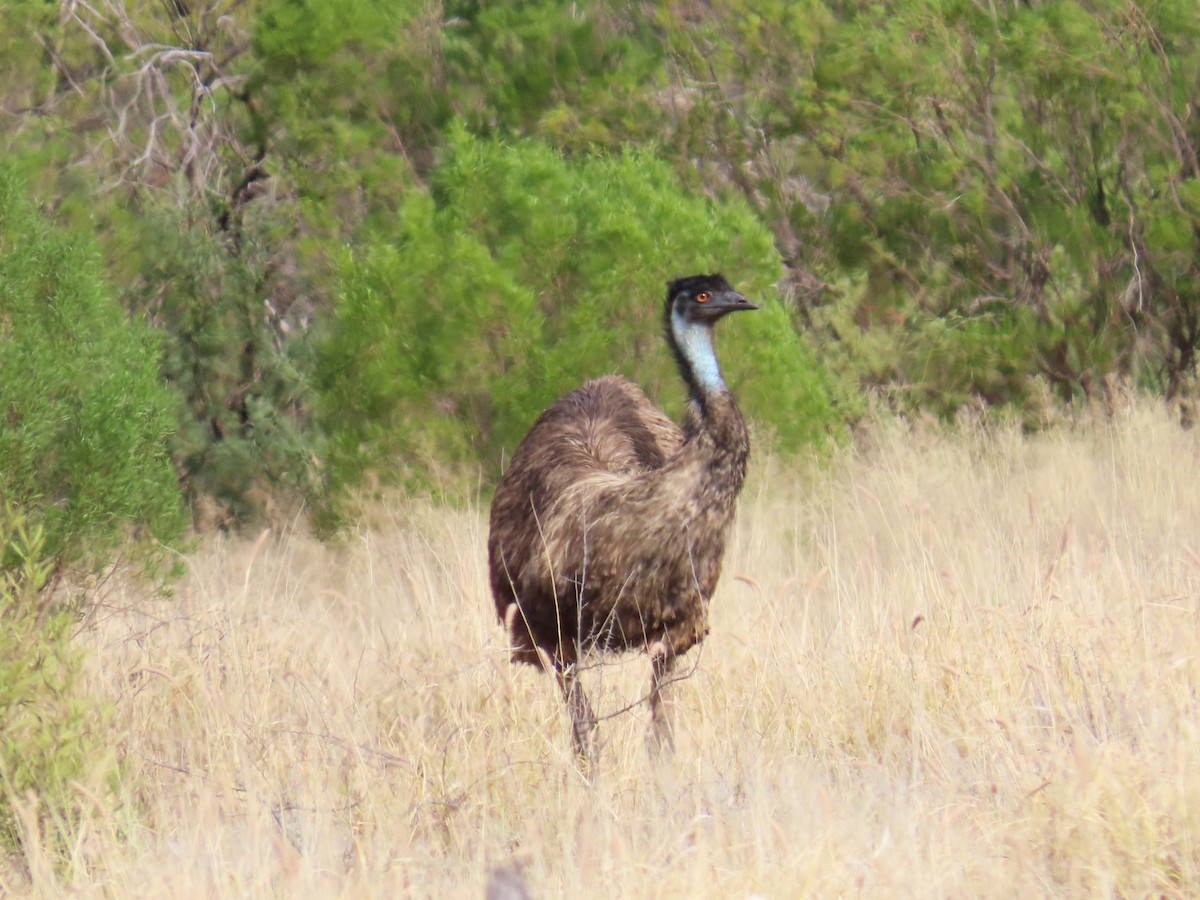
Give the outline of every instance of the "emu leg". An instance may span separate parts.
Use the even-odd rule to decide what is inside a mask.
[[[573,749],[580,760],[590,766],[596,763],[596,737],[597,721],[580,681],[576,664],[570,663],[555,669],[571,721]]]
[[[651,730],[649,740],[651,751],[656,753],[665,751],[670,753],[674,748],[674,742],[671,704],[668,691],[675,662],[675,657],[662,642],[656,642],[649,650],[652,668],[649,698],[649,704],[651,716]]]

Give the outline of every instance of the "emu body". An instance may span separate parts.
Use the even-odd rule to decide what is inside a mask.
[[[669,745],[672,733],[663,695],[674,661],[708,634],[708,604],[720,574],[725,539],[746,473],[750,445],[745,424],[720,374],[712,344],[712,325],[727,312],[755,308],[716,274],[670,282],[664,317],[668,340],[692,398],[682,429],[654,407],[638,387],[614,375],[594,380],[559,399],[539,417],[517,449],[492,501],[488,546],[490,580],[497,613],[508,630],[513,660],[556,669],[571,716],[575,749],[583,758],[593,758],[595,719],[576,676],[580,655],[591,649],[606,652],[646,649],[652,660],[650,700],[655,742]]]

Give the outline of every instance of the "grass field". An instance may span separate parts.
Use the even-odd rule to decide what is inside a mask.
[[[645,751],[645,706],[621,711],[646,692],[646,659],[623,659],[588,672],[604,720],[600,769],[589,783],[572,762],[565,714],[552,678],[509,664],[485,584],[485,513],[397,503],[381,512],[379,525],[331,549],[297,534],[204,542],[172,599],[150,599],[131,587],[110,590],[80,638],[93,652],[86,685],[113,705],[112,739],[124,769],[115,801],[97,793],[66,868],[53,869],[29,839],[28,876],[4,875],[11,892],[123,897],[480,897],[493,867],[518,866],[533,897],[835,897],[1196,896],[1200,890],[1200,438],[1146,405],[1116,419],[1028,438],[1006,429],[954,433],[883,426],[818,472],[756,458],[713,608],[712,633],[676,694],[677,753],[657,763]]]

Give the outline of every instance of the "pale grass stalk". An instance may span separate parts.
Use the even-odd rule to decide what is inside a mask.
[[[676,687],[677,753],[655,763],[644,750],[644,705],[604,722],[602,768],[591,783],[576,770],[558,690],[549,676],[509,665],[486,585],[484,514],[399,501],[385,507],[377,525],[328,548],[294,532],[252,540],[210,539],[189,560],[190,571],[171,599],[152,599],[128,585],[82,637],[93,653],[87,686],[116,707],[111,739],[124,766],[117,804],[92,814],[67,872],[37,875],[37,891],[125,897],[480,897],[490,867],[518,862],[534,896],[673,897],[1194,895],[1200,891],[1200,498],[1194,474],[1200,441],[1148,404],[1102,422],[1029,438],[1004,428],[954,434],[882,423],[872,431],[870,451],[843,451],[828,468],[802,471],[761,461],[747,490],[696,672]],[[633,657],[585,673],[602,717],[644,694],[646,659]]]

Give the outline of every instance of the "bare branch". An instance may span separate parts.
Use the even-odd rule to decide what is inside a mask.
[[[234,29],[231,13],[244,3],[214,0],[197,14],[176,0],[161,0],[161,10],[153,20],[162,25],[159,34],[146,34],[143,20],[134,20],[122,0],[60,0],[60,23],[81,33],[105,61],[104,69],[94,78],[99,110],[106,120],[107,146],[117,173],[117,183],[137,190],[154,189],[175,173],[185,176],[192,200],[207,194],[233,199],[237,184],[246,176],[241,166],[229,171],[222,161],[249,159],[257,155],[241,143],[236,125],[236,108],[254,109],[243,93],[248,76],[228,69],[249,47],[248,37]],[[82,97],[89,93],[88,85],[72,85]]]

